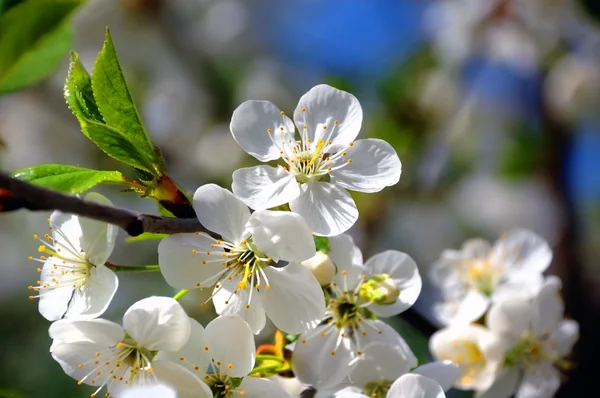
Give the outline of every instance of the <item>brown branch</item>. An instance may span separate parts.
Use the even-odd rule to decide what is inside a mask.
[[[113,224],[121,228],[131,236],[137,236],[145,232],[170,234],[179,233],[191,233],[206,230],[196,218],[181,219],[177,218],[170,218],[141,213],[121,208],[103,205],[95,202],[83,200],[76,196],[68,195],[44,188],[0,173],[0,212],[11,211],[21,209],[26,209],[32,211],[50,211],[57,210]]]

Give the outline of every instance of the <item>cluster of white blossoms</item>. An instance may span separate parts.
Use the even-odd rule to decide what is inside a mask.
[[[354,95],[320,84],[304,95],[294,113],[294,122],[268,101],[246,101],[232,114],[231,133],[240,146],[260,161],[283,159],[285,165],[244,168],[233,172],[233,192],[210,183],[197,188],[192,203],[205,232],[169,235],[158,246],[159,269],[167,283],[181,291],[174,298],[150,296],[135,303],[124,313],[122,325],[98,318],[108,307],[118,287],[117,267],[107,261],[115,245],[116,227],[101,222],[55,212],[49,219],[51,233],[40,238],[39,256],[41,277],[36,286],[29,286],[43,316],[50,321],[51,355],[76,382],[96,387],[90,396],[140,397],[227,397],[283,398],[291,396],[271,376],[292,374],[299,382],[316,390],[319,397],[440,398],[453,385],[485,391],[510,390],[555,389],[559,377],[552,367],[560,362],[576,339],[577,323],[563,320],[557,281],[540,277],[552,255],[542,240],[524,231],[515,231],[492,248],[484,242],[469,242],[462,252],[446,252],[436,270],[437,280],[446,288],[448,303],[444,313],[452,326],[433,335],[431,345],[436,362],[420,365],[408,344],[393,328],[377,318],[394,317],[415,304],[423,285],[415,262],[406,254],[390,249],[365,260],[349,235],[343,233],[357,221],[358,211],[346,189],[374,193],[398,182],[402,165],[391,145],[376,139],[356,140],[362,121],[362,110]],[[204,327],[188,316],[178,301],[191,289],[210,289],[212,293],[202,306],[212,302],[218,316]],[[254,335],[263,330],[268,319],[274,324],[278,343],[270,351],[255,347]],[[482,316],[492,301],[487,328],[468,324]],[[522,293],[522,280],[526,277],[530,294],[513,295],[516,288]],[[110,205],[109,200],[96,193],[85,198]],[[551,385],[538,385],[549,374]],[[534,285],[530,270],[538,273]]]
[[[430,350],[435,359],[451,361],[458,366],[459,374],[454,387],[465,390],[475,390],[477,398],[533,398],[554,396],[561,383],[560,370],[567,370],[571,367],[567,358],[579,336],[579,323],[564,318],[564,304],[560,295],[561,281],[555,276],[544,277],[543,273],[551,263],[552,253],[548,245],[541,237],[527,230],[515,230],[500,238],[493,246],[480,238],[465,242],[461,250],[446,250],[433,266],[430,275],[432,282],[441,289],[443,300],[435,312],[439,321],[447,326],[430,337]]]

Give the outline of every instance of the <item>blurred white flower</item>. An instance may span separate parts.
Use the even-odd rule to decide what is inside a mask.
[[[182,366],[167,359],[157,357],[164,351],[176,352],[186,344],[190,336],[190,320],[177,301],[166,297],[150,297],[134,303],[126,312],[123,318],[123,326],[103,319],[67,319],[56,321],[50,326],[49,333],[53,341],[50,351],[53,357],[61,366],[65,373],[82,383],[98,387],[94,395],[106,387],[110,396],[118,396],[120,392],[134,386],[163,383],[172,385],[175,380],[178,388],[186,388],[192,391],[202,387],[202,382],[192,373]]]
[[[459,323],[469,323],[478,319],[486,312],[491,301],[497,301],[507,296],[523,295],[528,297],[537,293],[541,287],[543,279],[542,274],[550,264],[552,257],[552,251],[545,240],[528,230],[513,230],[501,238],[493,245],[482,239],[472,239],[465,242],[461,250],[445,250],[438,261],[430,268],[430,279],[442,292],[444,301],[437,306],[437,316],[443,324]]]
[[[253,100],[242,103],[233,113],[230,127],[234,139],[246,152],[263,162],[282,158],[286,165],[275,168],[267,165],[238,169],[233,174],[232,192],[253,209],[265,209],[289,203],[291,210],[303,216],[311,229],[316,235],[333,236],[347,231],[358,219],[358,210],[347,189],[362,192],[377,192],[398,182],[401,174],[401,163],[394,149],[387,142],[377,139],[365,139],[354,141],[360,130],[362,122],[362,107],[353,95],[326,85],[317,85],[301,98],[294,114],[294,120],[299,131],[300,140],[296,140],[294,122],[270,102]]]
[[[239,314],[249,323],[253,332],[257,333],[264,328],[267,315],[279,329],[289,333],[303,333],[317,326],[325,311],[325,299],[319,283],[308,269],[297,263],[313,256],[316,252],[314,240],[304,220],[297,214],[289,212],[261,210],[251,214],[247,206],[227,190],[213,184],[209,184],[199,187],[194,196],[194,206],[198,219],[205,228],[221,235],[222,239],[215,239],[204,233],[171,235],[162,240],[158,247],[159,261],[162,274],[170,285],[182,289],[215,287],[212,297],[218,314]],[[290,262],[284,268],[276,268],[271,265],[281,260]]]
[[[554,366],[569,368],[569,364],[563,358],[569,354],[579,335],[579,326],[577,322],[564,319],[564,304],[559,294],[561,286],[560,280],[555,277],[547,277],[544,286],[536,296],[530,299],[516,298],[509,298],[494,304],[488,313],[486,323],[490,330],[498,336],[506,351],[504,363],[505,369],[504,374],[488,390],[479,391],[478,398],[507,398],[516,393],[517,398],[553,397],[560,385],[560,373]]]
[[[485,389],[492,385],[501,370],[504,359],[503,347],[496,335],[481,325],[456,325],[439,330],[430,337],[429,348],[434,359],[451,361],[458,365],[460,375],[453,387],[464,390],[479,389]]]
[[[224,125],[219,125],[211,128],[196,138],[194,160],[197,166],[201,169],[203,174],[214,175],[224,175],[229,174],[231,169],[236,167],[242,160],[244,153],[238,145],[231,140],[228,126]],[[222,155],[227,152],[227,156]]]
[[[118,279],[115,273],[106,267],[105,263],[113,251],[118,230],[116,226],[86,218],[55,211],[48,220],[52,234],[45,234],[43,239],[35,235],[33,236],[43,244],[37,250],[43,254],[39,258],[29,257],[30,260],[45,263],[38,270],[41,274],[37,286],[29,286],[36,294],[28,297],[31,299],[39,298],[39,311],[46,319],[53,321],[65,317],[87,317],[92,318],[100,316],[109,305],[118,287]],[[106,205],[113,205],[108,198],[96,193],[90,193],[84,198]]]
[[[421,281],[415,262],[404,253],[389,251],[378,254],[362,265],[362,253],[355,247],[348,234],[330,238],[331,251],[328,253],[338,268],[338,273],[330,285],[327,311],[321,324],[313,330],[300,336],[297,340],[292,358],[292,366],[294,373],[299,380],[318,389],[328,388],[338,385],[347,375],[348,371],[347,367],[351,360],[362,355],[364,347],[368,344],[375,341],[383,342],[389,346],[398,346],[403,353],[410,368],[417,366],[417,360],[407,344],[395,330],[383,322],[373,318],[373,314],[388,316],[399,314],[411,306],[418,296],[421,286]],[[399,295],[395,303],[387,304],[380,300],[377,289],[370,287],[364,291],[360,290],[371,278],[386,275],[392,280],[399,291]]]

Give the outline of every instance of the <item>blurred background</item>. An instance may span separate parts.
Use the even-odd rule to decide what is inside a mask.
[[[599,2],[592,0],[90,0],[75,14],[75,47],[89,72],[104,40],[105,27],[109,26],[129,85],[152,140],[161,147],[173,179],[191,191],[210,181],[230,188],[232,171],[254,163],[233,141],[228,128],[232,111],[245,99],[265,99],[292,115],[299,97],[317,83],[327,83],[357,95],[365,113],[361,137],[380,137],[393,144],[404,166],[400,184],[375,195],[353,195],[360,209],[360,219],[350,232],[367,257],[385,248],[408,252],[421,267],[423,277],[444,248],[458,248],[465,239],[478,236],[493,240],[501,233],[515,227],[529,228],[547,239],[556,253],[550,272],[562,278],[568,315],[581,322],[582,336],[572,358],[575,365],[566,377],[560,397],[580,396],[596,387],[600,309],[600,50]],[[26,260],[38,247],[31,235],[45,232],[47,214],[16,213],[0,215],[0,397],[86,397],[90,392],[65,375],[49,355],[48,323],[37,311],[37,303],[29,300],[27,287],[38,279],[34,264]],[[0,98],[0,165],[5,173],[42,163],[63,163],[98,169],[122,169],[121,165],[107,157],[79,131],[79,125],[66,106],[62,92],[68,65],[67,59],[54,75],[35,87]],[[118,321],[129,304],[148,295],[171,295],[175,293],[158,274],[120,274],[120,290],[105,317]],[[421,355],[426,355],[426,335],[436,326],[428,311],[436,299],[435,291],[426,285],[415,309],[392,321]],[[126,265],[157,264],[156,242],[126,243],[124,233],[110,262]],[[118,205],[155,213],[155,203],[110,187],[98,188]],[[205,324],[215,313],[200,311],[201,293],[192,293],[182,301],[189,313]]]

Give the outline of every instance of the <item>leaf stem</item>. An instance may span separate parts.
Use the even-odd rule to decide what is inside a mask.
[[[281,365],[282,364],[275,364],[271,365],[266,365],[257,367],[251,370],[248,375],[251,375],[259,373],[271,372],[276,371],[276,374],[277,373],[289,370],[287,369],[280,369]]]
[[[190,290],[188,289],[184,289],[180,291],[172,298],[178,301],[188,293],[189,293]]]
[[[258,354],[256,356],[256,360],[257,362],[262,361],[268,361],[266,360],[272,361],[276,361],[280,363],[284,363],[285,362],[284,358],[274,355],[270,355]]]
[[[134,266],[123,266],[115,265],[111,263],[107,262],[105,265],[110,269],[115,272],[136,272],[140,273],[143,272],[155,272],[160,271],[159,265]]]

